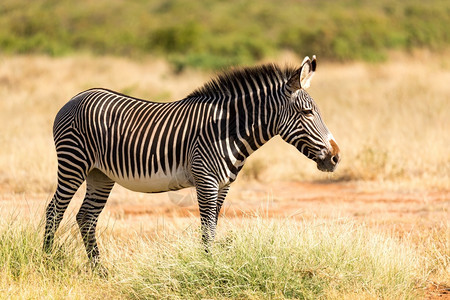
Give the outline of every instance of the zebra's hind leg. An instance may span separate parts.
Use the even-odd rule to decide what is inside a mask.
[[[86,179],[87,184],[85,197],[80,209],[76,217],[77,223],[78,223],[89,260],[93,267],[97,267],[99,260],[99,251],[95,235],[96,227],[99,215],[103,209],[106,203],[110,193],[114,185],[114,181],[109,178],[103,173],[97,169],[93,169],[88,175]]]
[[[63,218],[64,213],[75,193],[84,181],[85,177],[84,172],[79,169],[69,172],[59,164],[58,171],[58,182],[56,191],[46,210],[46,220],[44,237],[43,248],[46,253],[50,253],[53,245],[55,233],[59,226]]]

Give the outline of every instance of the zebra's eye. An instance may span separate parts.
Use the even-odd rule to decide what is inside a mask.
[[[310,109],[306,109],[301,112],[307,117],[309,117],[313,116],[313,111]]]

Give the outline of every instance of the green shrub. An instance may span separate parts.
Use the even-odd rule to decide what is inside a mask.
[[[424,4],[418,0],[395,2],[384,0],[375,2],[366,0],[358,1],[347,0],[331,1],[320,0],[299,2],[290,0],[275,2],[268,0],[259,1],[227,2],[215,0],[199,3],[195,1],[177,0],[168,1],[158,0],[150,2],[112,2],[103,0],[75,5],[69,1],[36,0],[31,4],[24,0],[5,0],[0,11],[0,51],[11,53],[44,53],[52,55],[60,55],[81,50],[99,54],[128,55],[141,55],[147,53],[168,57],[179,57],[171,60],[179,65],[212,69],[234,64],[248,64],[284,49],[293,51],[301,56],[314,53],[325,59],[340,60],[362,59],[372,61],[384,60],[388,49],[409,50],[416,47],[424,47],[435,51],[448,48],[450,41],[450,33],[447,29],[450,19],[450,4],[444,0],[432,0]]]

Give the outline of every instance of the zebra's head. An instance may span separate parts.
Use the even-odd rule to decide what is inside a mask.
[[[315,55],[311,61],[309,57],[304,58],[302,65],[287,81],[286,88],[287,104],[283,106],[278,130],[281,137],[287,142],[294,146],[307,157],[315,161],[319,170],[323,171],[332,172],[335,170],[340,160],[340,150],[331,133],[326,126],[322,119],[319,109],[314,101],[305,89],[310,86],[310,81],[314,74],[317,64]]]

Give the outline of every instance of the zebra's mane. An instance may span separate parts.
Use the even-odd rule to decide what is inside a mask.
[[[259,85],[263,82],[271,82],[275,85],[285,84],[294,72],[296,68],[289,67],[281,68],[275,64],[267,64],[259,66],[253,67],[235,68],[219,74],[214,78],[199,88],[190,93],[187,97],[189,98],[198,97],[213,97],[217,96],[230,95],[234,85],[238,90],[239,84],[243,85],[247,82],[251,82],[251,86],[255,86],[254,82],[260,83],[256,86],[256,90],[262,87]],[[261,81],[264,77],[265,81]]]

